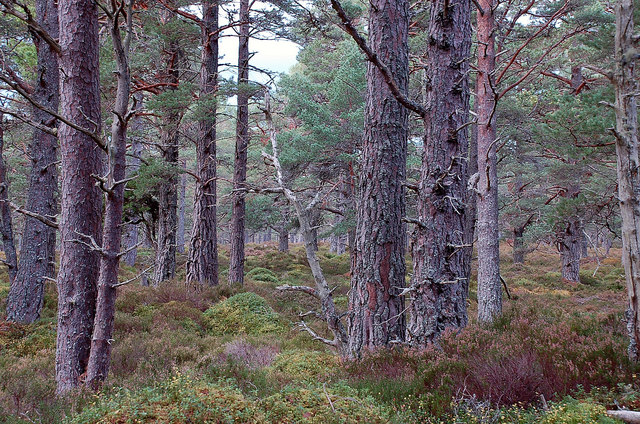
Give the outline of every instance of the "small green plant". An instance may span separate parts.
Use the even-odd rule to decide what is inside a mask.
[[[325,379],[329,376],[337,371],[339,364],[335,355],[316,351],[310,351],[297,349],[283,352],[276,356],[272,366],[272,371],[280,373],[290,378],[302,380],[311,380],[316,381],[319,379]]]

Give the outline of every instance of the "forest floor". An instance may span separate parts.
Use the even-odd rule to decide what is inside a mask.
[[[183,285],[185,257],[180,257],[178,278],[153,289],[133,283],[119,289],[111,370],[107,385],[99,395],[82,390],[65,399],[56,399],[54,369],[56,299],[55,286],[48,283],[42,319],[34,325],[17,325],[2,321],[9,284],[6,272],[0,279],[0,423],[136,423],[140,422],[287,423],[615,423],[605,415],[606,408],[640,409],[640,384],[635,373],[639,370],[626,360],[627,337],[623,318],[627,300],[619,250],[612,249],[608,258],[587,258],[582,261],[581,285],[562,282],[558,254],[552,247],[543,247],[528,255],[524,265],[512,264],[509,245],[502,246],[502,271],[512,299],[504,299],[504,316],[490,327],[479,326],[474,319],[477,309],[475,284],[472,280],[469,304],[470,325],[458,334],[446,334],[439,346],[420,351],[401,348],[372,352],[358,362],[340,362],[325,346],[298,329],[299,313],[315,309],[315,300],[298,293],[279,293],[274,288],[281,284],[313,284],[302,246],[292,246],[291,253],[280,253],[273,244],[247,246],[246,283],[242,289],[222,285],[195,293]],[[346,310],[349,285],[349,254],[335,256],[322,245],[319,253],[339,310]],[[151,252],[140,252],[138,269],[123,267],[121,278],[127,280],[152,263]],[[221,250],[222,282],[227,278],[228,252]],[[307,322],[321,334],[326,334],[320,322],[309,315]]]

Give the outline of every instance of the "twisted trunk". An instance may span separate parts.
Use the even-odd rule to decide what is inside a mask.
[[[129,45],[129,32],[126,39],[122,40],[118,23],[109,21],[117,68],[117,88],[109,152],[109,169],[107,181],[106,205],[103,232],[103,242],[100,261],[100,271],[98,285],[96,316],[91,344],[91,350],[87,370],[87,386],[95,390],[100,387],[108,375],[114,324],[116,293],[118,282],[124,198],[126,170],[127,124],[128,104],[130,92]],[[131,31],[132,15],[132,0],[129,0],[127,29]]]
[[[469,283],[469,251],[465,246],[467,179],[468,132],[466,127],[469,117],[469,92],[468,79],[471,39],[470,0],[439,0],[432,3],[430,13],[426,98],[430,119],[425,120],[425,137],[417,208],[419,224],[415,226],[412,243],[414,271],[411,283],[412,301],[409,307],[409,321],[407,325],[407,340],[415,345],[424,346],[437,340],[447,328],[460,329],[468,323],[466,302]]]

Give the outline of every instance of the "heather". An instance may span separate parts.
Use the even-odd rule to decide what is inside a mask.
[[[623,315],[626,304],[623,272],[616,249],[600,261],[583,259],[581,284],[564,283],[557,272],[559,261],[551,247],[542,247],[528,256],[524,266],[503,259],[503,271],[510,293],[503,316],[490,326],[480,326],[472,319],[468,327],[458,332],[448,331],[437,344],[418,350],[400,346],[366,353],[359,361],[341,361],[331,350],[298,328],[299,314],[314,309],[313,300],[302,294],[275,291],[276,281],[286,284],[308,284],[312,278],[301,246],[293,246],[290,253],[282,253],[272,244],[248,245],[247,278],[244,288],[221,286],[196,292],[185,287],[182,275],[155,288],[129,284],[118,295],[111,370],[107,385],[97,394],[82,390],[66,398],[55,397],[55,286],[47,283],[43,318],[33,325],[21,325],[0,321],[0,422],[16,423],[237,422],[317,423],[365,422],[370,423],[616,423],[605,415],[606,408],[640,408],[640,389],[636,375],[639,370],[626,358],[627,338]],[[323,244],[318,252],[340,309],[345,309],[349,287],[349,256],[331,254]],[[122,266],[121,277],[124,281],[146,267],[150,256],[142,255],[138,269]],[[326,331],[320,320],[310,314],[304,319],[323,336]],[[469,316],[475,316],[475,284],[471,284]],[[2,275],[0,309],[5,304],[7,277]],[[508,258],[509,245],[503,245],[504,258]],[[227,265],[223,251],[223,272]]]

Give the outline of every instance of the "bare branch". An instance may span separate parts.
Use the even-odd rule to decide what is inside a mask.
[[[296,291],[305,293],[319,299],[320,298],[317,292],[317,290],[311,287],[307,286],[299,286],[284,285],[276,287],[276,290],[283,291]]]

